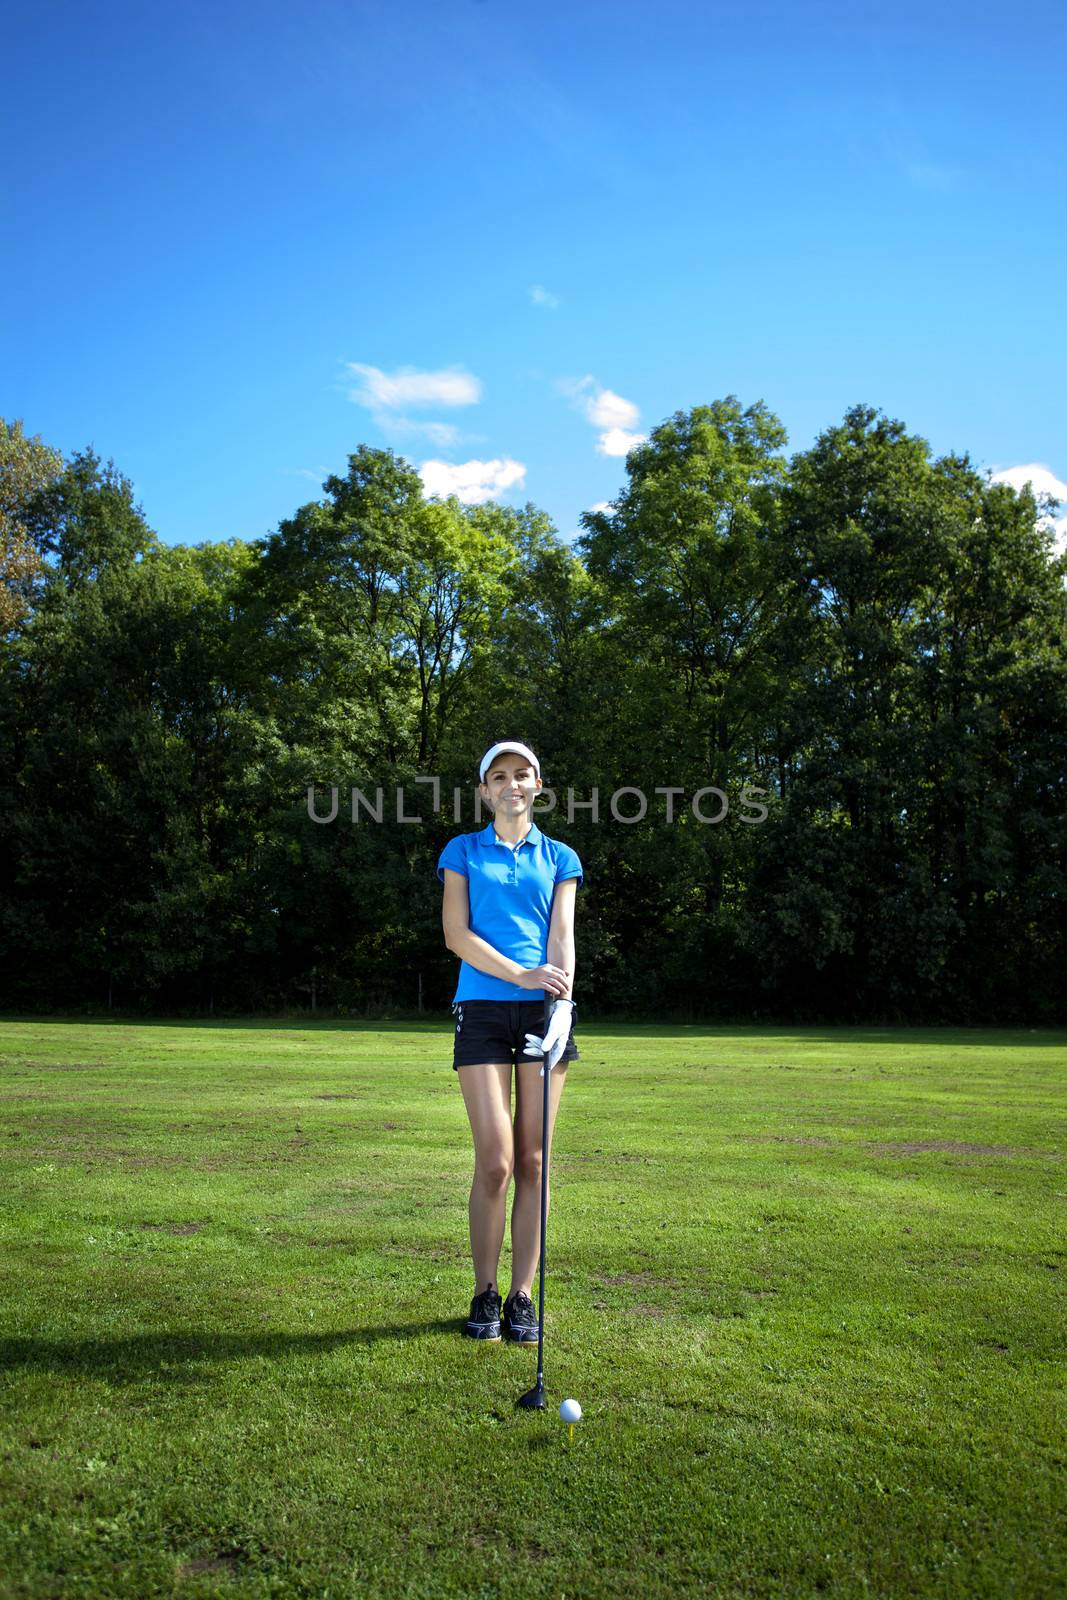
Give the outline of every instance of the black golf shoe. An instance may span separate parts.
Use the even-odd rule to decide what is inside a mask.
[[[472,1298],[470,1315],[463,1330],[465,1336],[476,1339],[497,1342],[501,1341],[501,1301],[498,1291],[488,1286],[486,1290]]]
[[[538,1319],[536,1309],[530,1297],[520,1291],[509,1296],[504,1305],[503,1311],[506,1338],[510,1341],[522,1344],[537,1344],[539,1331]]]

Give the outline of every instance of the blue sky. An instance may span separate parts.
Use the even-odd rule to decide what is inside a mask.
[[[999,5],[902,1],[887,10],[834,0],[658,0],[657,4],[482,0],[138,4],[38,2],[9,10],[5,27],[4,327],[0,337],[0,413],[68,454],[89,444],[130,478],[151,525],[166,543],[264,537],[364,443],[392,448],[423,470],[427,491],[539,505],[569,539],[583,509],[610,500],[625,483],[625,447],[676,410],[734,393],[744,406],[762,399],[787,427],[791,454],[861,401],[900,419],[938,453],[968,450],[974,464],[1065,496],[1065,122],[1058,97],[1067,20],[1060,0]]]

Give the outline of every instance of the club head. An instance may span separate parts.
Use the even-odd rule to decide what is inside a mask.
[[[519,1407],[534,1409],[544,1409],[546,1404],[543,1381],[539,1381],[534,1387],[522,1395],[516,1403]]]

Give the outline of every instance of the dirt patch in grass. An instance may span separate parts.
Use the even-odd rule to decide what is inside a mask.
[[[56,1071],[60,1072],[75,1071],[99,1071],[107,1068],[108,1063],[102,1061],[98,1062],[46,1062],[34,1061],[31,1068],[35,1071]],[[28,1061],[26,1065],[32,1065]]]
[[[1043,1155],[1058,1159],[1055,1153],[1034,1150],[1027,1147],[1016,1147],[1004,1145],[989,1145],[951,1140],[933,1140],[935,1141],[867,1142],[864,1147],[879,1154],[904,1155],[932,1152],[943,1152],[984,1158],[997,1157],[1011,1157],[1029,1155]]]
[[[594,1161],[598,1157],[602,1157],[606,1162],[625,1163],[638,1163],[651,1165],[660,1164],[654,1157],[635,1154],[598,1149],[591,1153],[571,1155],[566,1158],[570,1162],[578,1163]]]
[[[856,1142],[810,1135],[787,1135],[764,1133],[735,1134],[733,1137],[754,1142],[781,1142],[823,1148],[864,1151],[880,1155],[909,1155],[940,1152],[980,1158],[1015,1157],[1034,1155],[1060,1160],[1056,1152],[1004,1145],[991,1145],[955,1140],[901,1141],[866,1141]]]
[[[397,1256],[443,1262],[452,1262],[469,1261],[469,1251],[460,1245],[454,1245],[446,1243],[402,1243],[394,1240],[386,1244],[376,1244],[373,1252],[388,1257]],[[355,1241],[349,1241],[349,1248],[355,1251],[357,1247]]]
[[[661,1307],[647,1303],[638,1302],[624,1307],[625,1311],[629,1314],[657,1318],[661,1318],[666,1314]]]
[[[176,1580],[180,1581],[212,1573],[235,1576],[241,1571],[241,1561],[235,1556],[197,1558],[180,1564],[176,1572]]]
[[[661,1286],[675,1288],[680,1287],[677,1279],[664,1277],[648,1272],[627,1273],[597,1276],[594,1281],[602,1285],[637,1287]]]
[[[187,1167],[197,1164],[183,1157],[158,1155],[150,1157],[135,1151],[89,1143],[83,1146],[57,1145],[31,1147],[19,1142],[0,1150],[0,1156],[21,1161],[30,1158],[66,1166],[83,1165],[88,1168],[95,1165],[120,1164],[129,1169],[140,1169],[148,1167],[172,1168]]]
[[[140,1226],[142,1230],[165,1231],[172,1234],[186,1236],[197,1233],[211,1224],[211,1219],[204,1219],[199,1221],[161,1222],[142,1222]]]
[[[293,1245],[310,1248],[342,1248],[352,1251],[356,1247],[352,1238],[324,1238],[271,1229],[263,1232],[263,1239],[270,1244]]]
[[[839,1148],[842,1141],[816,1136],[785,1135],[758,1133],[734,1135],[734,1137],[743,1138],[747,1140],[765,1142],[786,1142],[826,1148]]]

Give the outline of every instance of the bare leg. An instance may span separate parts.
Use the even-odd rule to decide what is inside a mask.
[[[540,1062],[521,1062],[516,1069],[518,1075],[514,1132],[515,1190],[511,1220],[512,1268],[510,1295],[521,1291],[532,1297],[532,1287],[540,1257],[540,1200],[542,1157],[541,1147],[543,1126],[543,1080],[540,1075]],[[548,1181],[546,1199],[546,1217],[551,1208],[551,1148],[556,1116],[566,1077],[566,1063],[562,1062],[553,1068],[550,1077],[548,1148]]]
[[[460,1065],[458,1075],[474,1138],[475,1167],[469,1201],[470,1235],[476,1294],[488,1287],[498,1288],[497,1275],[506,1222],[506,1198],[514,1162],[514,1143],[511,1116],[511,1063]]]

